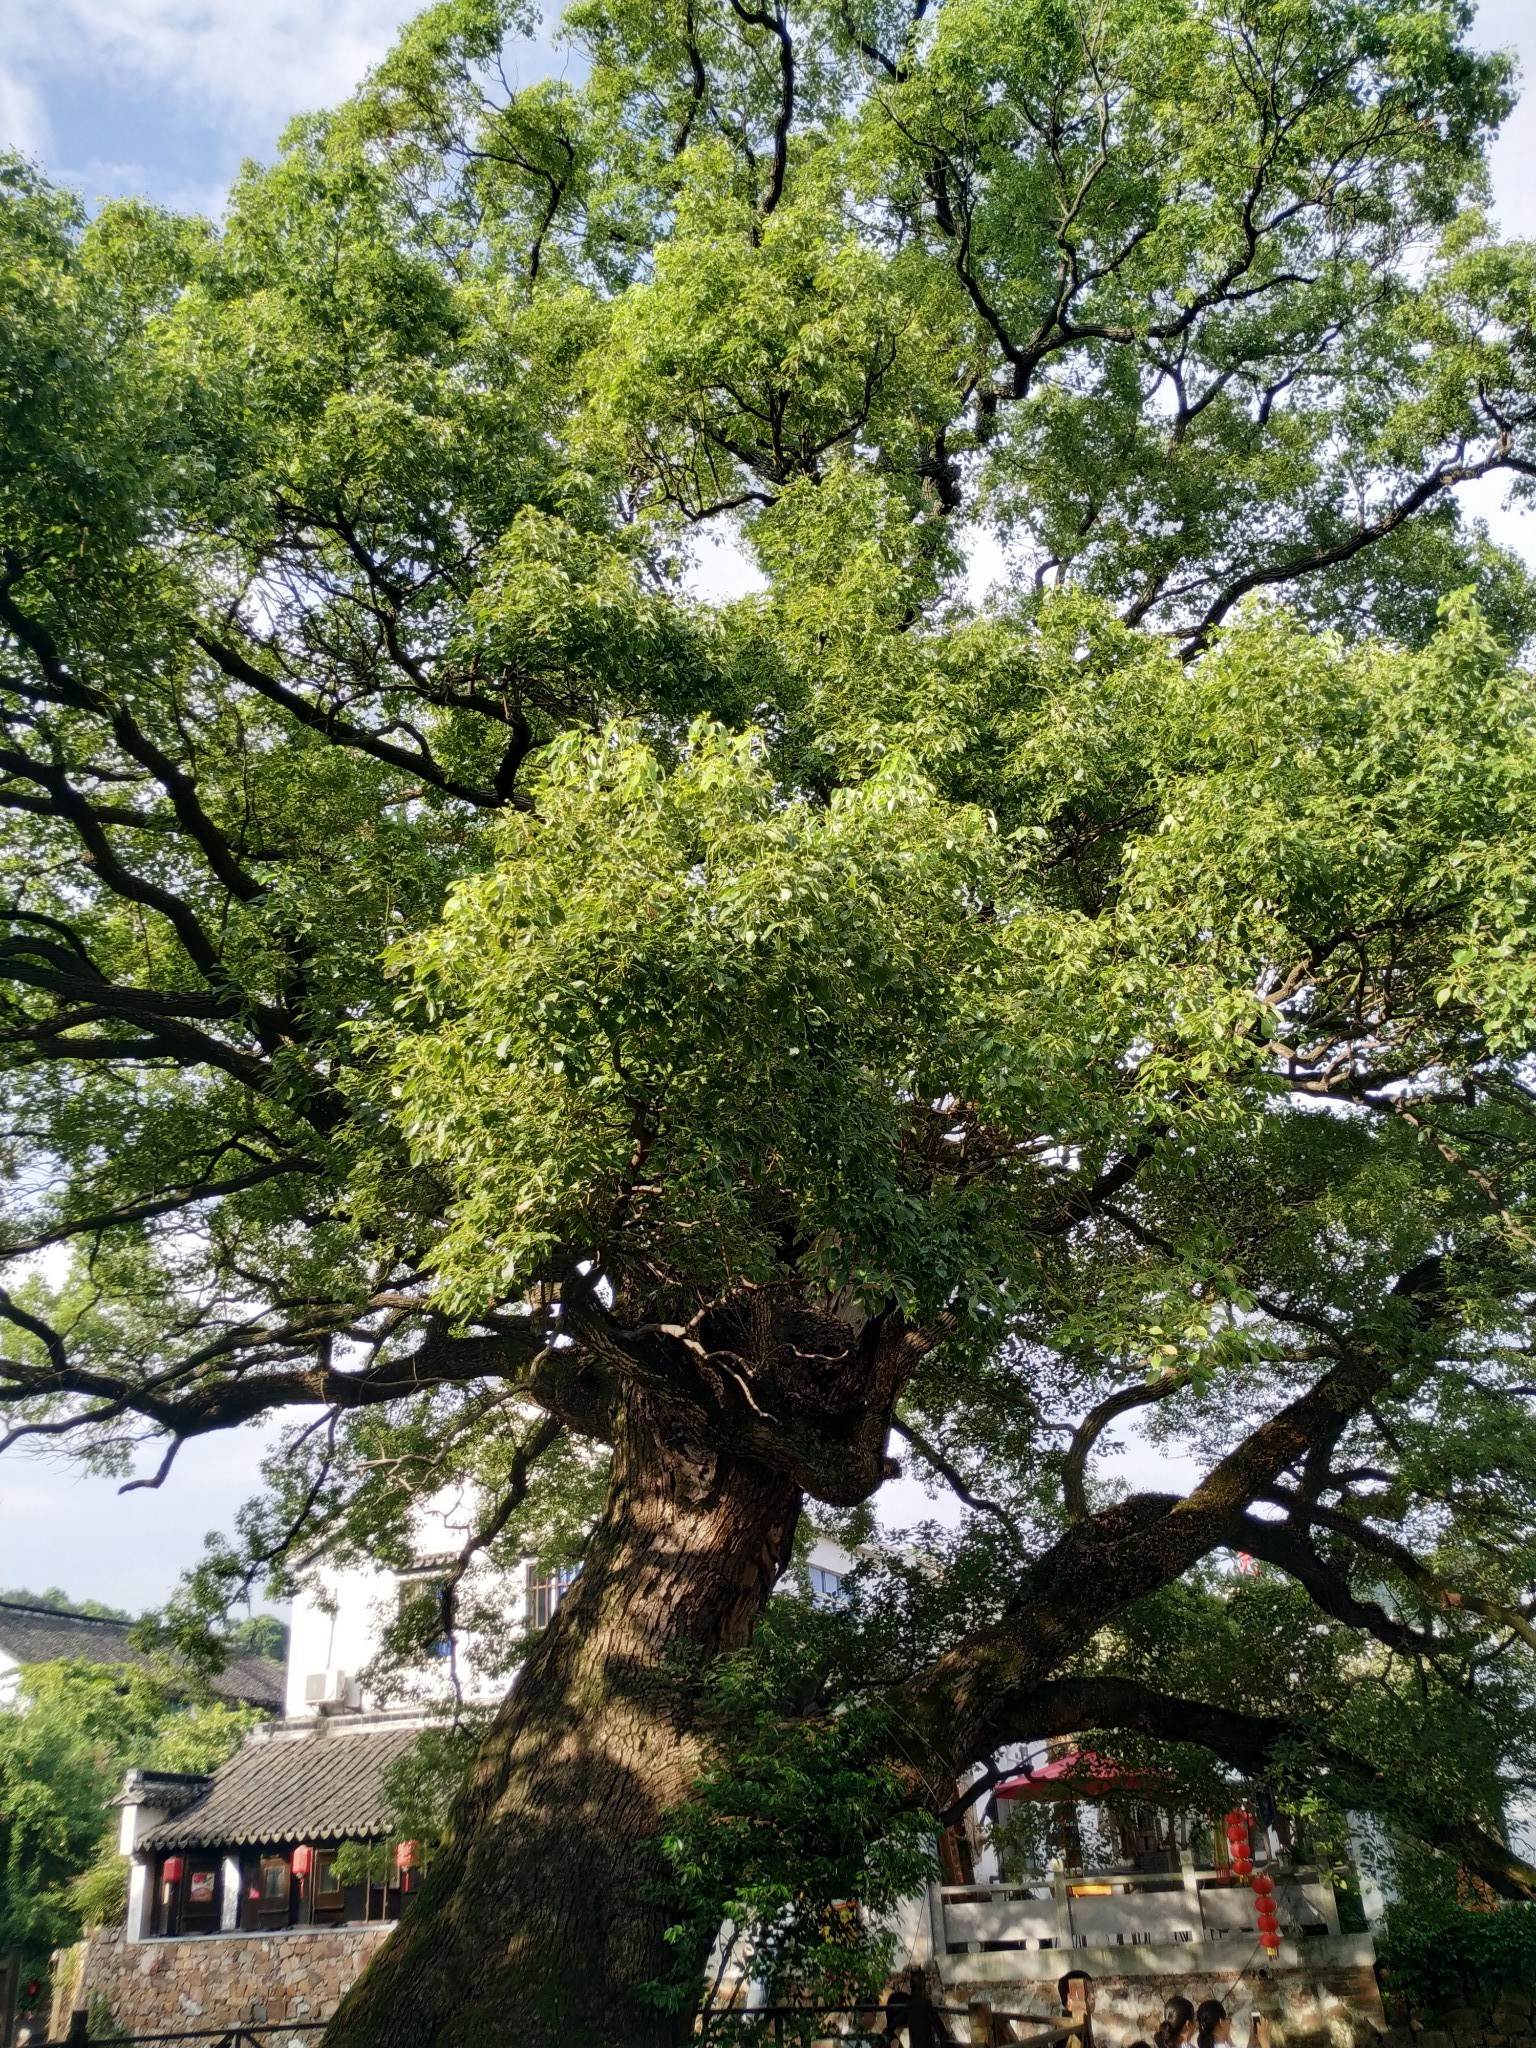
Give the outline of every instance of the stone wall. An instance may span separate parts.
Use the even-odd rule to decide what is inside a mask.
[[[1167,1997],[1180,1993],[1196,2004],[1211,1997],[1226,2002],[1238,2048],[1246,2048],[1250,2012],[1258,2011],[1270,2020],[1275,2048],[1377,2048],[1388,2028],[1369,1937],[1337,1937],[1285,1943],[1274,1961],[1245,1952],[1241,1961],[1217,1961],[1210,1944],[1193,1945],[1183,1953],[1163,1946],[950,1955],[943,1958],[941,1999],[959,2005],[985,1999],[998,2012],[1054,2013],[1057,2003],[1056,1978],[1067,1969],[1087,1969],[1096,1985],[1095,2037],[1101,2048],[1127,2048],[1136,2040],[1151,2040]],[[1488,2043],[1424,2042],[1416,2037],[1391,2048],[1490,2048]]]
[[[1440,2006],[1411,2003],[1388,1990],[1384,2000],[1387,2022],[1386,2048],[1536,2048],[1536,1984],[1506,1983],[1484,1987],[1464,1986],[1453,2002]]]
[[[270,1933],[230,1933],[128,1943],[120,1929],[102,1930],[77,1946],[57,1975],[51,2037],[60,2041],[67,2030],[70,2008],[83,2006],[93,2014],[93,2032],[109,2015],[116,2028],[130,2036],[178,2031],[213,2030],[240,2022],[273,2023],[327,2018],[391,1931],[389,1924],[352,1928],[299,1928]]]

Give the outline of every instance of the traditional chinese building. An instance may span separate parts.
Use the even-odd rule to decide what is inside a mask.
[[[433,1591],[461,1553],[465,1535],[451,1504],[440,1504],[423,1522],[409,1569],[354,1568],[320,1573],[294,1602],[281,1718],[262,1725],[222,1769],[205,1776],[129,1770],[120,1799],[120,1848],[130,1864],[125,1923],[89,1936],[58,1969],[52,2029],[61,2039],[73,2010],[97,2008],[130,2035],[326,2017],[387,1936],[422,1875],[417,1844],[401,1840],[389,1797],[388,1770],[455,1699],[484,1707],[504,1696],[520,1641],[549,1621],[574,1575],[526,1558],[500,1571],[483,1565],[465,1577],[460,1612],[496,1616],[495,1627],[455,1629],[421,1670],[389,1673],[378,1659],[387,1628],[405,1604]],[[820,1541],[808,1560],[813,1598],[836,1601],[852,1560],[834,1545]]]

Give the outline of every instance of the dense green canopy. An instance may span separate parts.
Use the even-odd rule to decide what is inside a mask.
[[[825,1518],[859,1514],[904,1457],[965,1505],[941,1574],[881,1568],[795,1714],[864,1703],[890,1798],[942,1811],[958,1771],[1025,1737],[1096,1729],[1203,1744],[1229,1768],[1306,1778],[1337,1806],[1377,1803],[1509,1892],[1536,1880],[1497,1840],[1500,1803],[1528,1783],[1536,1563],[1531,1347],[1536,706],[1521,656],[1536,630],[1536,585],[1458,509],[1458,482],[1536,477],[1536,255],[1486,222],[1485,144],[1511,102],[1508,60],[1474,54],[1453,0],[952,0],[910,12],[881,0],[582,0],[566,15],[567,80],[518,86],[519,9],[450,0],[424,13],[351,103],[295,125],[275,165],[247,170],[217,226],[117,204],[89,219],[23,164],[5,167],[0,236],[0,1055],[4,1062],[5,1395],[15,1428],[123,1471],[210,1430],[297,1411],[240,1553],[215,1553],[187,1609],[323,1552],[404,1556],[413,1505],[452,1478],[484,1499],[486,1542],[576,1552],[591,1525],[627,1530],[651,1449],[771,1478]],[[1133,1410],[1206,1471],[1189,1493],[1123,1492],[1100,1456]],[[704,602],[684,571],[696,535],[725,532],[757,572],[744,596]],[[602,1536],[541,1673],[613,1616]],[[749,1632],[762,1587],[689,1639],[705,1663]],[[1210,1562],[1240,1548],[1265,1561],[1262,1599]],[[993,539],[1012,566],[985,599],[965,567]]]

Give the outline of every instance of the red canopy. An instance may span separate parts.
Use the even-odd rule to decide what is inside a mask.
[[[1000,1799],[1060,1800],[1066,1798],[1103,1799],[1119,1791],[1154,1795],[1162,1786],[1161,1774],[1134,1771],[1090,1750],[1077,1750],[1053,1759],[1038,1768],[1024,1772],[997,1785],[995,1796]]]

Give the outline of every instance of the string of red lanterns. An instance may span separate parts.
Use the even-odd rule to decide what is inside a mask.
[[[1252,1826],[1248,1812],[1235,1808],[1224,1817],[1231,1873],[1241,1881],[1250,1882],[1254,1897],[1257,1928],[1262,1945],[1271,1959],[1277,1954],[1280,1946],[1280,1928],[1273,1876],[1266,1870],[1254,1868]]]

